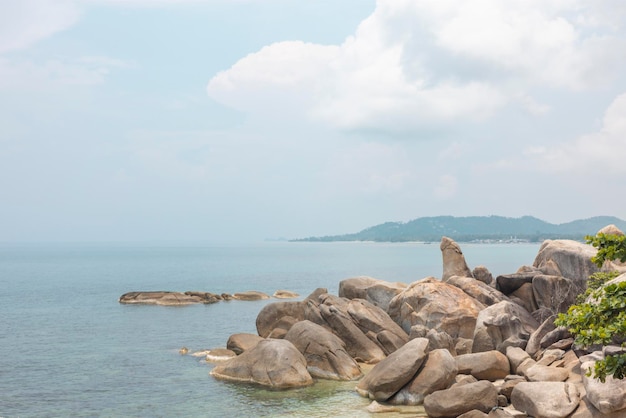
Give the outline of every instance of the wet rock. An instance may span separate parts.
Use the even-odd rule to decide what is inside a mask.
[[[211,363],[217,363],[221,362],[226,361],[236,356],[237,354],[231,350],[227,349],[219,348],[215,348],[217,349],[212,349],[207,352],[205,356],[205,361]]]

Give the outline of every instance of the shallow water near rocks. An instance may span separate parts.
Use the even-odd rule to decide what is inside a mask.
[[[118,299],[124,292],[142,290],[199,290],[217,293],[257,290],[270,294],[279,289],[293,290],[304,297],[318,287],[325,287],[335,295],[341,279],[362,275],[408,283],[429,276],[440,276],[442,268],[439,246],[415,243],[297,243],[274,242],[243,245],[164,244],[160,245],[128,244],[0,245],[0,417],[31,417],[88,416],[123,417],[220,416],[280,417],[371,416],[365,409],[371,401],[358,396],[354,390],[355,382],[320,381],[311,387],[288,391],[270,391],[251,386],[220,382],[208,375],[212,366],[195,357],[177,354],[182,345],[194,351],[225,346],[229,335],[239,332],[255,332],[255,316],[264,305],[277,300],[220,302],[215,304],[178,307],[120,305]],[[460,244],[469,266],[486,265],[494,275],[514,272],[520,265],[531,265],[540,244]],[[408,407],[399,412],[379,416],[423,416],[420,407]]]

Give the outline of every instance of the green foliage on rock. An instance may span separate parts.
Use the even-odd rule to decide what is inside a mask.
[[[605,261],[609,261],[618,260],[622,262],[626,262],[626,235],[617,235],[600,233],[595,236],[586,236],[586,242],[590,244],[598,249],[597,255],[591,259],[598,267],[602,267]]]
[[[556,326],[566,326],[574,336],[576,343],[583,347],[588,347],[599,344],[604,345],[626,340],[626,282],[605,284],[610,280],[618,276],[618,272],[598,273],[591,276],[588,285],[588,289],[579,303],[571,306],[566,313],[559,314],[555,322]],[[601,266],[607,261],[619,260],[626,261],[626,236],[599,234],[594,237],[588,236],[586,241],[598,249],[598,254],[591,259],[596,265]],[[604,382],[608,375],[618,379],[623,379],[626,374],[626,354],[605,355],[604,360],[596,361],[594,370],[589,372],[595,377]]]

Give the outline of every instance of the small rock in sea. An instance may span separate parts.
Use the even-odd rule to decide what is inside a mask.
[[[232,298],[236,300],[251,301],[261,300],[270,298],[270,296],[262,292],[258,291],[246,291],[244,292],[238,292],[232,295]]]
[[[211,350],[205,349],[201,350],[195,351],[191,354],[191,356],[196,357],[204,357],[211,352],[209,351]]]
[[[179,354],[184,355],[186,355],[188,352],[189,351],[187,347],[183,347],[179,350]]]
[[[237,356],[235,352],[231,350],[222,348],[215,349],[209,350],[205,358],[206,362],[213,363],[225,361]]]
[[[273,295],[274,298],[282,299],[295,298],[299,297],[299,294],[291,291],[285,290],[276,290]]]
[[[372,402],[366,409],[368,412],[373,413],[381,413],[396,412],[400,412],[400,408],[391,406],[386,406],[382,405],[376,401],[372,401]]]

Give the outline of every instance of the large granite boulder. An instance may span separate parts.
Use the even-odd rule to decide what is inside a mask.
[[[502,301],[483,310],[478,314],[473,339],[472,352],[480,352],[494,350],[505,352],[507,346],[512,345],[526,345],[531,333],[535,331],[539,325],[535,319],[521,306],[509,301]]]
[[[304,357],[292,343],[286,340],[267,339],[260,342],[254,347],[233,358],[218,365],[209,373],[216,378],[230,381],[251,383],[274,389],[281,389],[301,387],[311,385],[313,380],[307,369],[306,361]]]
[[[563,382],[569,378],[570,374],[569,370],[562,367],[556,367],[548,366],[541,364],[537,363],[527,368],[523,373],[526,378],[531,382]]]
[[[365,335],[352,319],[345,311],[347,307],[339,305],[322,303],[319,306],[321,316],[330,327],[334,333],[340,337],[346,346],[346,350],[355,360],[367,363],[377,363],[386,357],[386,355],[380,346]]]
[[[487,306],[509,299],[506,295],[492,287],[480,281],[470,277],[452,276],[445,280],[445,282],[457,287],[476,300]]]
[[[238,333],[236,334],[232,334],[227,341],[227,349],[232,351],[238,355],[252,348],[258,344],[258,342],[263,340],[263,338],[255,334],[243,333]]]
[[[511,369],[508,357],[496,350],[459,355],[455,359],[458,373],[466,374],[470,374],[478,380],[485,380],[494,381],[505,377],[510,374]]]
[[[604,383],[590,376],[586,373],[594,368],[595,361],[584,361],[581,366],[583,382],[587,398],[592,405],[599,411],[604,414],[611,414],[620,411],[626,417],[626,379],[616,379],[611,376],[607,376]]]
[[[459,385],[455,385],[448,389],[437,391],[425,397],[424,402],[424,407],[426,412],[430,418],[455,418],[469,411],[476,410],[483,412],[487,412],[498,405],[497,397],[498,395],[496,387],[490,381],[478,381],[478,382]]]
[[[428,352],[428,340],[423,338],[419,338],[412,340],[380,362],[358,383],[356,390],[362,396],[379,401],[385,401],[397,392],[414,377],[424,362]]]
[[[413,325],[421,325],[431,329],[445,332],[455,339],[459,337],[469,339],[473,338],[477,315],[485,306],[458,288],[431,277],[413,283],[401,293],[392,299],[389,309],[389,316],[409,334]]]
[[[263,307],[257,316],[256,321],[257,332],[261,337],[266,338],[270,335],[275,328],[282,328],[285,334],[289,329],[285,325],[291,325],[302,320],[311,318],[306,317],[308,304],[315,306],[320,295],[329,292],[324,288],[318,288],[306,298],[302,301],[295,301],[277,302],[271,303]],[[283,319],[288,316],[287,320]]]
[[[350,299],[363,299],[384,310],[388,311],[389,302],[408,285],[398,282],[389,282],[366,276],[360,276],[343,280],[339,284],[338,296]]]
[[[447,349],[436,349],[429,352],[425,362],[414,378],[392,397],[387,402],[399,405],[419,405],[423,403],[425,397],[431,393],[449,388],[455,381],[457,373],[457,368],[455,359]]]
[[[363,299],[354,299],[349,301],[346,307],[346,312],[364,334],[371,335],[387,355],[401,347],[409,340],[407,333],[396,323],[390,318],[386,311],[379,307]]]
[[[556,313],[561,312],[565,312],[571,305],[575,303],[577,295],[584,292],[586,286],[586,282],[580,282],[576,283],[572,280],[561,276],[543,275],[538,275],[533,278],[532,284],[534,299],[537,303],[538,309],[546,308]]]
[[[282,325],[286,323],[293,323],[301,321],[305,319],[304,315],[304,311],[306,304],[305,300],[296,302],[290,301],[285,302],[276,302],[268,304],[261,309],[256,319],[256,326],[258,334],[263,338],[267,338],[274,329],[279,328],[284,328]],[[289,317],[288,321],[285,321],[284,317]]]
[[[548,275],[557,275],[565,277],[574,281],[574,285],[584,288],[587,280],[590,275],[601,270],[590,259],[596,255],[597,251],[593,246],[571,240],[547,240],[543,242],[535,259],[533,265],[543,271]]]
[[[444,236],[441,241],[440,245],[440,249],[442,253],[443,265],[443,269],[442,280],[444,281],[453,275],[464,277],[473,277],[472,272],[467,265],[466,261],[459,245],[453,240]]]
[[[345,345],[342,340],[321,326],[307,320],[296,323],[292,326],[283,339],[292,342],[297,349],[304,355],[307,363],[307,369],[311,376],[324,379],[337,380],[354,380],[360,378],[362,375],[361,369],[354,359],[346,352]]]
[[[524,412],[530,416],[537,418],[561,418],[568,417],[578,407],[580,400],[580,394],[575,385],[571,383],[555,382],[519,382],[513,389],[511,396],[511,403],[516,410]]]

